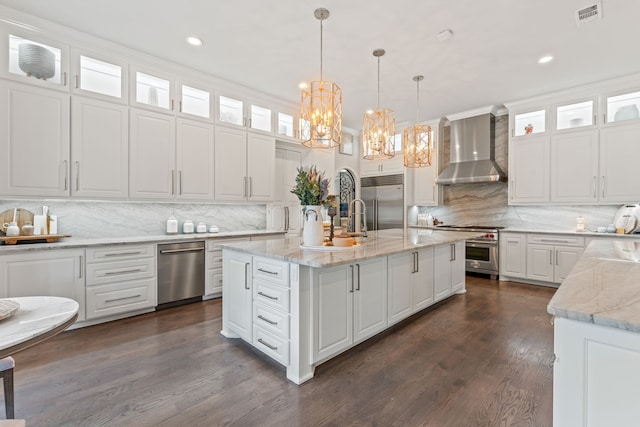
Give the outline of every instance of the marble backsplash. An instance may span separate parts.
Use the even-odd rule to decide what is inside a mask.
[[[48,206],[51,214],[58,216],[58,232],[80,238],[89,238],[158,235],[165,233],[166,220],[173,215],[178,221],[180,231],[184,221],[190,219],[196,224],[203,221],[207,226],[216,225],[220,231],[232,231],[261,230],[266,228],[266,206],[250,204],[227,204],[140,202],[108,201],[44,200],[30,200],[20,199],[16,200],[2,199],[0,203],[0,212],[15,208],[24,208],[35,214],[42,213],[42,205]]]
[[[575,230],[577,216],[585,217],[585,227],[594,232],[598,226],[605,226],[611,223],[619,206],[598,206],[594,205],[574,206],[508,206],[508,183],[483,183],[481,184],[462,184],[443,187],[443,205],[435,207],[407,207],[407,225],[417,225],[417,215],[430,213],[445,224],[462,225],[487,225],[526,229],[565,230]],[[508,176],[508,115],[496,117],[495,134],[495,161]],[[440,172],[450,163],[450,127],[444,127],[442,150],[439,158]]]

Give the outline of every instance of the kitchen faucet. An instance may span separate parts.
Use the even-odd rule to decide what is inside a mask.
[[[361,206],[361,210],[360,215],[362,215],[362,221],[360,227],[363,237],[367,237],[366,213],[366,206],[363,200],[355,198],[349,203],[348,214],[350,220],[352,219],[355,213],[355,202],[359,202]],[[354,232],[357,231],[355,223],[354,221]]]

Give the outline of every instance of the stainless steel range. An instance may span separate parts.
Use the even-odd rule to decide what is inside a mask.
[[[491,279],[497,279],[499,272],[499,231],[505,227],[469,225],[471,226],[439,225],[436,229],[441,229],[455,231],[481,232],[485,235],[466,241],[466,271],[487,274],[491,275]]]

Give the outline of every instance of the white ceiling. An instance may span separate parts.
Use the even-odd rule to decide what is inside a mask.
[[[317,7],[326,7],[332,15],[324,22],[324,78],[340,85],[343,91],[344,125],[359,130],[363,112],[377,104],[377,59],[371,54],[376,47],[386,49],[386,55],[381,58],[381,106],[395,110],[398,121],[416,119],[416,86],[411,77],[418,74],[426,76],[420,87],[420,120],[431,119],[492,104],[500,104],[582,84],[633,73],[640,72],[640,57],[637,53],[637,43],[640,38],[640,0],[602,0],[603,19],[578,27],[575,18],[576,10],[592,4],[597,0],[323,0],[311,1],[289,0],[272,1],[260,0],[103,0],[0,0],[3,5],[170,60],[298,103],[300,82],[320,79],[320,22],[312,14]],[[204,46],[197,48],[185,44],[186,35],[196,35],[204,39]],[[439,43],[435,34],[449,28],[455,34],[451,40]],[[551,53],[556,59],[547,65],[537,65],[538,57]]]

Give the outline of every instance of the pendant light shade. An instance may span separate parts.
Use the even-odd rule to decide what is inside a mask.
[[[433,148],[432,131],[431,126],[419,124],[418,114],[419,106],[419,83],[424,77],[420,75],[413,78],[417,86],[416,124],[410,128],[406,128],[403,133],[404,159],[404,167],[414,168],[430,166],[432,163]]]
[[[320,22],[320,80],[301,85],[301,136],[303,145],[312,148],[333,148],[341,144],[342,106],[342,95],[340,87],[335,83],[323,80],[322,71],[322,43],[323,21],[329,17],[329,11],[323,8],[315,9],[314,15]]]
[[[375,49],[373,55],[378,58],[378,107],[374,110],[365,112],[363,120],[362,141],[363,159],[370,160],[380,160],[393,158],[395,154],[394,144],[393,143],[395,136],[395,115],[394,111],[389,109],[380,107],[380,57],[386,53],[383,49]]]

